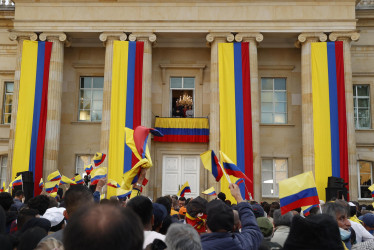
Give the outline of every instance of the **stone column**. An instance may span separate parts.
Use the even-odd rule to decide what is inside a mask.
[[[100,148],[100,152],[108,154],[109,147],[110,125],[110,117],[111,95],[112,69],[113,53],[113,41],[118,40],[125,41],[127,38],[127,34],[119,32],[117,33],[103,32],[98,38],[103,42],[106,47],[105,58],[104,78],[103,99],[102,119],[101,126],[101,135]],[[109,165],[107,160],[101,165],[106,167]]]
[[[345,88],[346,109],[347,127],[348,153],[349,178],[350,196],[350,200],[358,200],[358,177],[357,175],[358,171],[357,167],[356,150],[356,139],[354,118],[353,89],[352,78],[351,55],[351,41],[357,41],[360,37],[359,33],[354,31],[352,32],[334,32],[329,35],[329,39],[332,41],[343,41],[344,60]]]
[[[64,47],[67,40],[66,34],[62,33],[52,33],[46,32],[39,35],[40,40],[43,41],[53,42],[50,64],[49,75],[47,114],[46,131],[43,166],[43,176],[46,178],[48,174],[58,169],[58,159],[60,135],[61,111],[61,100],[63,80],[64,49]]]
[[[298,40],[295,45],[300,48],[301,46],[301,83],[302,105],[302,143],[303,165],[303,172],[313,171],[314,174],[314,144],[313,121],[313,113],[312,90],[311,60],[311,43],[320,41],[324,43],[327,39],[327,36],[323,33],[303,33],[298,36]]]
[[[218,43],[233,42],[234,40],[234,35],[228,32],[220,32],[218,33],[209,33],[206,37],[207,42],[210,43],[211,51],[210,76],[210,113],[209,118],[210,128],[209,145],[209,149],[213,150],[216,154],[217,158],[219,158],[220,143],[220,139],[219,102],[219,77],[218,54]],[[209,174],[205,182],[208,183],[207,188],[213,186],[218,193],[220,189],[220,184],[216,182],[212,175]]]
[[[23,41],[28,40],[37,41],[37,34],[32,32],[11,32],[9,36],[10,40],[18,42],[17,46],[16,63],[15,67],[14,84],[13,96],[12,109],[12,114],[10,127],[9,140],[8,158],[7,165],[7,180],[11,180],[12,172],[11,174],[12,167],[12,163],[14,144],[17,115],[18,106],[19,90],[20,83],[21,63],[22,57]]]
[[[262,198],[261,189],[261,178],[255,178],[261,176],[261,166],[260,143],[260,116],[259,95],[260,97],[259,89],[258,66],[257,48],[257,44],[263,40],[263,35],[260,33],[238,33],[235,37],[236,42],[249,42],[249,51],[250,69],[251,91],[252,122],[253,160],[253,174],[254,178],[253,182],[254,188],[254,192],[252,195],[255,200],[258,200]]]

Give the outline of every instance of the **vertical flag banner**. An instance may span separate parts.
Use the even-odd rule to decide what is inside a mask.
[[[32,171],[34,176],[34,194],[36,195],[40,193],[37,180],[41,180],[43,173],[43,159],[46,129],[48,89],[50,60],[53,42],[45,42],[29,41],[25,40],[23,44],[20,81],[19,96],[16,125],[14,147],[12,170],[12,180],[18,172],[28,171]]]
[[[251,92],[249,54],[249,43],[244,42],[242,43],[220,43],[218,46],[219,70],[219,88],[220,110],[220,149],[227,154],[227,155],[250,180],[253,180],[253,160],[252,129]],[[221,185],[221,191],[224,192],[231,201],[235,201],[228,188],[228,181],[222,178]],[[250,193],[253,193],[253,183],[246,180],[245,183]],[[249,195],[242,186],[241,189],[242,196],[249,200]],[[236,181],[232,178],[232,182]]]
[[[318,192],[321,199],[325,200],[325,190],[329,176],[344,178],[344,182],[349,183],[348,166],[347,126],[346,121],[345,87],[344,76],[343,42],[339,41],[337,42],[329,42],[311,43],[311,50],[312,85],[313,97],[313,116],[314,138],[315,162],[315,176]]]
[[[125,143],[125,132],[124,127],[133,129],[141,124],[142,86],[143,60],[144,44],[143,42],[114,41],[113,48],[112,82],[111,91],[110,137],[109,140],[108,163],[108,178],[113,179],[118,179],[122,178],[123,174],[131,170],[132,166],[136,164],[137,160],[133,155],[130,148]],[[108,189],[108,197],[116,195],[115,189]]]

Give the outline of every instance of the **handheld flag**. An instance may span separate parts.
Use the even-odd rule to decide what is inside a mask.
[[[61,180],[61,175],[58,170],[48,175],[47,179],[48,181],[52,181],[52,182]]]
[[[80,175],[78,175],[70,179],[73,181],[75,182],[70,185],[74,185],[79,184],[84,184],[84,181]]]
[[[50,193],[50,196],[54,198],[57,196],[57,192],[54,192]]]
[[[105,167],[101,167],[94,169],[91,173],[91,185],[96,185],[100,179],[105,178],[107,175],[107,168]]]
[[[39,184],[39,188],[42,189],[44,188],[44,183],[42,178],[41,177]]]
[[[223,167],[225,171],[228,175],[230,175],[234,176],[238,178],[243,178],[249,182],[252,183],[252,181],[236,166],[224,153],[220,151],[221,159],[223,163]]]
[[[210,195],[216,195],[216,191],[215,191],[214,187],[212,187],[202,192],[203,194]]]
[[[304,173],[287,179],[279,182],[279,194],[281,210],[282,215],[292,210],[303,206],[314,205],[319,204],[319,200],[315,182],[313,177],[313,173],[311,172]]]
[[[63,175],[62,175],[59,185],[66,184],[75,184],[75,182],[67,177]]]
[[[301,208],[303,212],[303,215],[306,217],[310,215],[310,210],[314,207],[318,207],[318,205],[312,205],[310,206],[306,206]]]
[[[58,187],[59,181],[54,181],[52,182],[46,182],[45,184],[45,188],[46,192],[50,194],[58,191]]]
[[[204,166],[204,168],[211,172],[212,174],[215,178],[218,183],[223,175],[222,168],[213,150],[209,150],[205,152],[201,154],[200,153],[200,157]]]
[[[23,185],[22,176],[21,174],[20,176],[19,176],[12,182],[11,183],[12,188],[15,188],[13,187],[18,186]]]
[[[95,166],[98,166],[103,163],[106,157],[106,154],[101,153],[97,152],[94,157],[93,159],[94,161]]]
[[[3,182],[3,186],[1,187],[0,192],[4,192],[5,188],[5,182]]]
[[[114,188],[118,188],[121,186],[114,180],[110,179],[107,184],[107,186],[109,186]]]
[[[177,196],[184,197],[185,193],[191,193],[191,191],[190,187],[188,183],[188,180],[181,188],[178,192]]]
[[[374,197],[374,184],[372,185],[368,188],[371,192],[371,196]]]
[[[129,197],[131,195],[132,191],[133,190],[125,190],[121,188],[118,188],[116,192],[116,196],[120,199],[122,198]]]
[[[241,178],[239,179],[234,183],[237,185],[241,185],[239,184],[244,183],[244,179]]]
[[[84,169],[87,175],[91,175],[90,174],[93,169],[93,168],[92,164],[88,164],[90,165],[85,165]]]

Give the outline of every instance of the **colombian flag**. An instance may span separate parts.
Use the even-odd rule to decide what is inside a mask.
[[[94,157],[93,159],[95,166],[98,166],[103,163],[106,157],[106,154],[101,153],[97,152]],[[90,169],[90,165],[86,166],[87,167],[88,167],[89,172],[93,171],[92,170],[92,165],[91,163],[91,167]],[[85,167],[85,170],[88,175],[89,173],[88,174],[86,169]]]
[[[61,175],[58,170],[48,175],[47,180],[50,181],[56,181],[61,180]]]
[[[188,183],[188,180],[181,188],[178,192],[177,196],[184,197],[185,193],[191,193],[191,191],[190,187]]]
[[[374,184],[372,185],[368,188],[371,192],[371,196],[374,197]]]
[[[39,184],[39,188],[42,189],[44,188],[44,183],[42,178],[41,177]]]
[[[73,183],[70,185],[82,184],[84,184],[84,181],[80,175],[78,175],[72,178],[70,179],[76,183],[74,184]]]
[[[12,181],[10,185],[12,186],[13,189],[16,185],[17,186],[23,185],[22,176],[23,175],[19,175],[13,182]]]
[[[74,181],[63,175],[62,175],[59,185],[66,184],[76,184]]]
[[[206,169],[212,173],[212,174],[218,183],[219,182],[223,174],[221,166],[213,150],[209,150],[201,154],[200,155],[201,159],[205,169]]]
[[[281,210],[282,215],[296,208],[312,205],[319,205],[319,200],[315,182],[314,181],[313,174],[310,170],[310,172],[304,173],[287,179],[279,182],[279,194]]]
[[[313,101],[313,116],[314,138],[315,164],[315,175],[317,188],[321,199],[325,200],[325,189],[327,186],[328,177],[332,176],[343,178],[345,183],[349,183],[348,166],[347,126],[346,119],[345,85],[344,76],[343,41],[335,42],[320,42],[311,44],[311,61],[312,79]]]
[[[101,167],[94,169],[91,173],[91,185],[96,185],[100,179],[107,177],[107,168],[105,167]]]
[[[107,184],[107,186],[109,186],[114,188],[118,188],[121,186],[114,180],[109,180]]]
[[[216,191],[215,191],[214,187],[212,187],[202,192],[203,194],[210,195],[216,195]]]
[[[91,175],[90,174],[93,169],[93,168],[92,164],[88,164],[90,165],[85,165],[85,168],[84,169],[87,175]]]
[[[131,129],[134,129],[141,124],[142,88],[143,61],[144,43],[142,42],[114,41],[113,46],[112,78],[111,93],[110,137],[109,143],[108,178],[115,179],[127,172],[139,161],[132,153],[131,149],[125,144],[125,135],[124,126]],[[115,190],[109,188],[108,193],[108,197],[116,195]]]
[[[133,190],[125,190],[121,188],[117,188],[116,195],[119,199],[123,198],[128,197],[131,195],[132,191]]]
[[[5,182],[3,182],[3,186],[1,187],[0,192],[4,192],[5,188]]]
[[[58,191],[59,181],[52,181],[50,182],[46,182],[45,185],[45,189],[47,193],[51,193],[50,194]]]
[[[34,178],[34,194],[36,195],[40,193],[37,180],[43,177],[43,159],[45,139],[46,129],[48,94],[49,71],[52,46],[52,42],[47,42],[27,41],[26,39],[23,43],[19,95],[14,146],[12,169],[12,177],[15,178],[16,173],[20,172],[29,171],[33,172]]]
[[[234,183],[237,185],[241,185],[239,184],[244,183],[244,179],[241,178],[239,179]]]
[[[253,182],[236,166],[223,152],[220,152],[221,156],[221,157],[225,171],[228,175],[230,175],[234,176],[238,178],[242,178],[246,180],[251,183]]]
[[[306,217],[310,215],[310,210],[314,207],[318,207],[318,205],[312,205],[310,206],[302,207],[303,215]]]
[[[219,88],[220,110],[220,147],[240,170],[243,173],[247,176],[245,185],[250,193],[253,193],[253,157],[252,134],[252,120],[251,97],[250,67],[249,58],[249,42],[241,43],[219,43],[218,47],[219,71]],[[228,181],[224,179],[221,182],[221,191],[227,194],[229,200],[235,201],[228,188]],[[245,191],[245,187],[241,186],[241,193],[244,198],[249,200],[249,195]]]

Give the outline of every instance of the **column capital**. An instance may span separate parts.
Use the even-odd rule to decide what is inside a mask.
[[[156,42],[157,37],[154,33],[150,32],[134,32],[129,35],[129,40],[132,41],[141,40],[145,41],[144,40],[148,41],[152,43]]]
[[[51,40],[57,40],[61,42],[65,42],[67,41],[67,37],[65,33],[60,32],[56,33],[48,32],[44,32],[39,35],[39,39],[42,41]]]
[[[352,32],[333,32],[329,35],[329,39],[332,41],[347,41],[345,40],[352,41],[358,41],[360,37],[360,35],[359,33],[355,31],[350,31]]]
[[[239,33],[235,35],[235,40],[236,42],[249,41],[254,41],[258,43],[262,41],[263,41],[263,35],[261,33],[255,32],[250,32],[248,33]]]
[[[207,34],[206,39],[208,43],[212,43],[214,40],[219,39],[223,39],[229,42],[233,42],[234,40],[234,35],[232,33],[228,32],[212,32]]]
[[[316,42],[320,41],[323,42],[327,41],[327,35],[321,32],[309,32],[307,33],[302,33],[298,36],[298,40],[295,42],[295,46],[298,48],[300,48],[302,44],[306,43],[307,42]]]
[[[9,39],[12,41],[17,41],[22,38],[26,40],[29,40],[36,41],[38,37],[36,33],[32,32],[25,32],[12,31],[9,35]]]
[[[99,37],[100,41],[101,41],[105,43],[110,38],[116,40],[125,41],[127,39],[127,35],[125,33],[121,32],[102,32]]]

